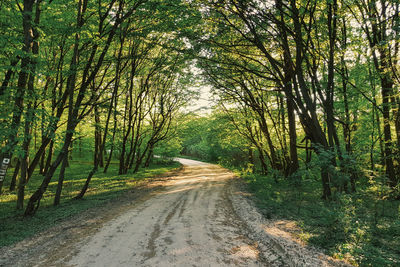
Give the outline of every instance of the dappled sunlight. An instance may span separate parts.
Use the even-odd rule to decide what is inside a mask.
[[[174,185],[187,184],[196,183],[208,180],[210,180],[206,178],[208,177],[195,176],[187,177],[183,176],[182,179],[180,176],[179,179],[172,179],[174,184]]]
[[[3,203],[12,202],[16,201],[17,197],[15,194],[2,194],[2,197],[0,199],[0,203]]]
[[[194,248],[192,247],[187,246],[185,247],[173,249],[167,253],[168,255],[181,256],[189,253],[193,251]]]
[[[239,246],[232,248],[231,252],[237,256],[241,258],[248,258],[256,260],[259,256],[259,253],[256,247],[248,245],[241,245],[243,246]]]
[[[201,187],[201,185],[196,185],[198,186],[188,186],[181,188],[179,188],[174,190],[170,190],[166,192],[160,193],[160,195],[163,195],[174,194],[182,192],[187,191]]]
[[[233,178],[233,174],[226,172],[218,174],[201,173],[199,174],[184,175],[186,174],[184,173],[180,176],[176,176],[170,177],[174,182],[174,184],[179,184],[195,182],[199,182],[207,180],[208,181],[216,181],[226,179]]]
[[[83,184],[86,180],[86,178],[82,179],[78,179],[70,180],[65,180],[63,181],[63,185],[67,186],[71,184],[77,183],[81,183]],[[50,181],[49,186],[56,186],[58,183],[58,181],[53,181],[55,182],[51,182]]]
[[[280,238],[285,239],[286,242],[295,243],[304,246],[305,244],[298,239],[294,239],[292,235],[289,233],[300,230],[296,228],[296,224],[297,223],[284,220],[276,220],[278,221],[274,221],[269,225],[260,225],[260,226],[264,231],[267,234],[274,238]]]
[[[224,182],[216,180],[204,179],[193,179],[189,180],[183,179],[182,181],[178,180],[176,180],[172,183],[173,188],[178,187],[175,189],[169,189],[168,191],[159,193],[160,194],[174,194],[195,189],[205,188],[209,186],[210,186],[210,182],[213,188],[227,186]]]

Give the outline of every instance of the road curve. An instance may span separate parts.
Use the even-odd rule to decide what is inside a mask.
[[[146,201],[106,224],[80,248],[79,252],[65,265],[80,266],[233,266],[264,266],[263,261],[257,247],[257,243],[247,238],[243,231],[242,222],[235,214],[227,196],[228,181],[233,178],[233,174],[225,169],[217,166],[187,159],[178,159],[184,166],[183,171],[177,176],[169,179],[165,188]]]

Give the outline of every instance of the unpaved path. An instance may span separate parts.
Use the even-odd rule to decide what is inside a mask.
[[[9,249],[0,264],[14,266],[152,266],[333,266],[346,265],[339,262],[335,262],[319,252],[305,247],[296,241],[275,222],[265,221],[249,201],[234,185],[234,174],[218,166],[185,159],[178,159],[185,167],[178,173],[168,179],[162,180],[162,189],[152,191],[139,197],[134,202],[122,204],[123,208],[112,206],[102,212],[109,215],[102,219],[86,218],[79,219],[77,230],[73,224],[52,230],[53,234],[45,238],[41,242],[34,239]],[[18,253],[26,255],[27,251],[38,256],[34,260],[18,258]],[[93,219],[92,223],[83,223]],[[36,246],[34,253],[30,250]],[[39,248],[44,242],[43,249]],[[72,233],[70,228],[75,229]]]

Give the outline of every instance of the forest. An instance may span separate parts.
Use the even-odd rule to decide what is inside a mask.
[[[7,231],[16,231],[50,209],[60,210],[81,205],[79,200],[94,197],[97,188],[111,190],[123,180],[176,168],[173,157],[187,157],[219,164],[236,172],[253,195],[259,208],[267,218],[284,218],[296,221],[302,230],[299,236],[303,241],[323,248],[331,255],[359,266],[399,266],[400,255],[400,0],[74,0],[2,0],[0,6],[0,224],[18,224]],[[212,99],[201,100],[204,87],[211,88]],[[203,102],[207,106],[196,110],[190,108]],[[0,244],[7,245],[15,241],[9,240]],[[0,233],[0,240],[8,234]]]

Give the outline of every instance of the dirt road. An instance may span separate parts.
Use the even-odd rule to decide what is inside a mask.
[[[232,174],[221,168],[195,161],[181,159],[180,162],[187,166],[182,173],[167,182],[167,188],[139,206],[112,221],[93,237],[69,263],[78,266],[179,266],[206,266],[229,265],[256,266],[260,265],[260,256],[255,242],[245,237],[241,230],[240,220],[236,217],[227,198],[227,181],[232,178]]]
[[[108,219],[98,220],[80,230],[63,237],[63,229],[54,230],[53,239],[59,239],[55,243],[50,236],[45,241],[45,249],[36,252],[42,255],[34,261],[16,261],[12,264],[22,265],[53,266],[252,266],[338,266],[343,264],[331,260],[324,255],[301,244],[293,239],[284,229],[287,222],[266,222],[249,201],[234,185],[234,174],[218,166],[185,159],[178,159],[185,166],[179,173],[163,181],[161,190],[155,190],[126,206],[117,214],[110,215]],[[17,254],[9,252],[11,256]]]

